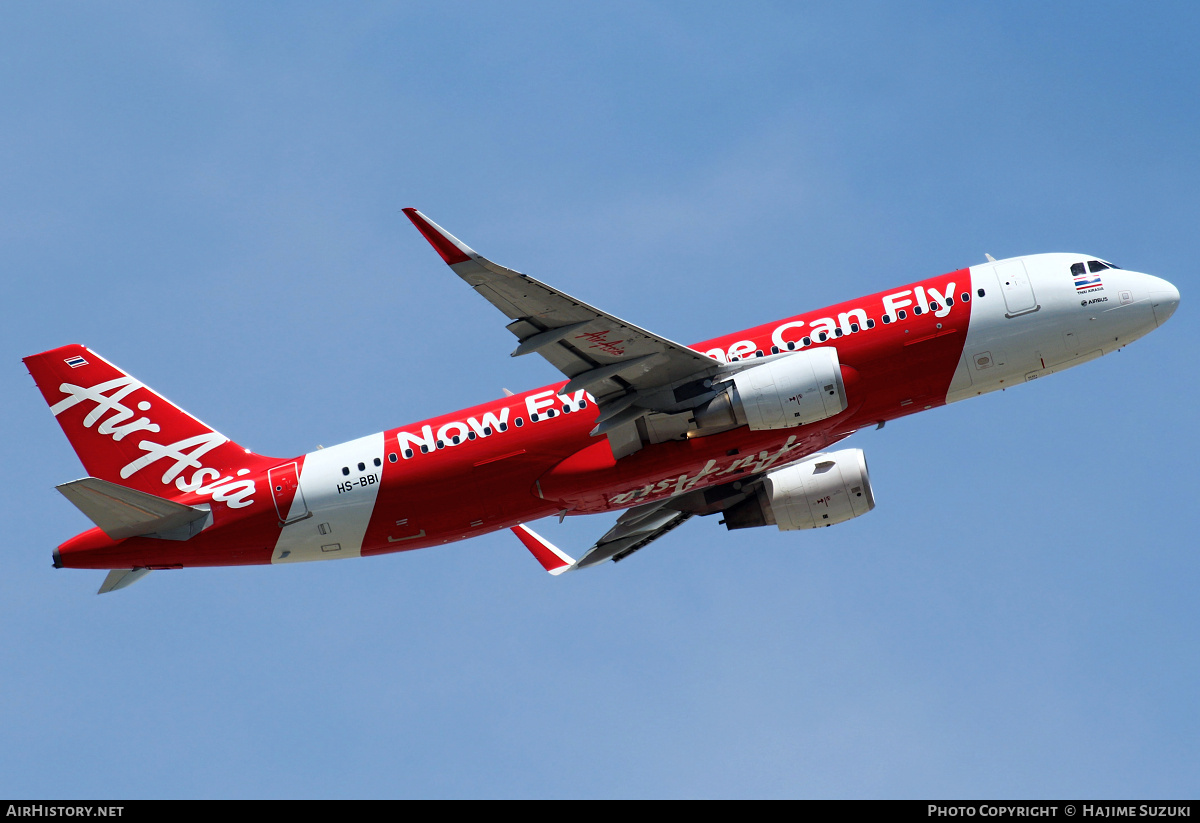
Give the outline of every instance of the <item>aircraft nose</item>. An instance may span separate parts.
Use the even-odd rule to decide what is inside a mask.
[[[1161,327],[1175,312],[1179,304],[1180,296],[1178,289],[1171,283],[1161,278],[1151,277],[1151,281],[1149,291],[1154,314],[1157,325]]]

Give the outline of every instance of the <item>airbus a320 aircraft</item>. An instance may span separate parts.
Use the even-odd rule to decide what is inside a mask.
[[[54,553],[55,568],[111,569],[99,592],[125,587],[154,569],[296,562],[375,555],[435,546],[508,527],[551,574],[624,559],[696,515],[720,514],[725,528],[807,529],[834,525],[869,512],[876,505],[862,450],[829,448],[861,428],[1046,376],[1117,350],[1162,325],[1178,307],[1179,293],[1172,283],[1082,254],[1041,254],[989,262],[685,347],[477,254],[413,208],[404,211],[451,269],[509,318],[518,356],[537,352],[566,377],[565,381],[288,459],[267,458],[242,448],[84,346],[70,345],[25,358],[28,369],[90,476],[57,487],[97,526],[65,542]],[[577,561],[523,525],[541,517],[624,512]]]

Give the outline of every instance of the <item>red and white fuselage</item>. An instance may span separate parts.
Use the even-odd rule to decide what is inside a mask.
[[[592,435],[600,408],[586,388],[562,394],[565,381],[284,460],[262,457],[236,445],[83,346],[68,346],[25,358],[31,373],[91,476],[212,513],[201,531],[185,539],[138,536],[115,539],[96,527],[59,546],[56,566],[95,569],[148,569],[297,562],[383,554],[448,543],[560,513],[575,515],[616,511],[774,471],[825,449],[861,428],[1046,376],[1121,348],[1165,322],[1178,304],[1179,292],[1164,279],[1107,266],[1089,255],[1043,254],[990,262],[692,345],[716,363],[765,363],[815,349],[835,348],[844,387],[845,410],[830,417],[797,427],[756,430],[744,425],[711,434],[681,426],[618,460],[607,437]],[[602,335],[590,341],[581,333],[578,345],[612,346]]]

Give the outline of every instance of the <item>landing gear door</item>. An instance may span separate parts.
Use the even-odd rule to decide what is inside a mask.
[[[311,516],[299,484],[297,463],[291,462],[272,468],[268,473],[271,490],[280,523],[285,525]]]
[[[1014,259],[997,263],[993,268],[1006,304],[1006,317],[1010,318],[1034,312],[1040,308],[1033,290],[1032,282],[1025,267],[1024,260]]]

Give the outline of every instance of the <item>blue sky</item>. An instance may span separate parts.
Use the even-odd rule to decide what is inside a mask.
[[[821,797],[1192,797],[1200,784],[1197,644],[1195,294],[1200,13],[1193,4],[1053,4],[352,4],[6,4],[0,14],[0,254],[8,316],[0,328],[6,547],[0,554],[0,795],[49,797],[780,796]],[[1049,380],[915,416],[848,441],[866,450],[879,506],[866,517],[818,533],[740,532],[696,520],[623,564],[550,579],[506,532],[435,550],[345,563],[156,573],[127,591],[96,598],[101,573],[50,569],[51,549],[89,524],[53,487],[83,473],[19,360],[70,341],[87,344],[223,432],[261,453],[288,456],[553,381],[558,375],[537,358],[512,359],[504,319],[449,272],[399,211],[411,204],[487,255],[669,337],[688,343],[996,257],[1051,251],[1082,251],[1174,281],[1184,304],[1168,326],[1121,352]],[[585,517],[538,528],[569,551],[589,546],[610,520]]]

